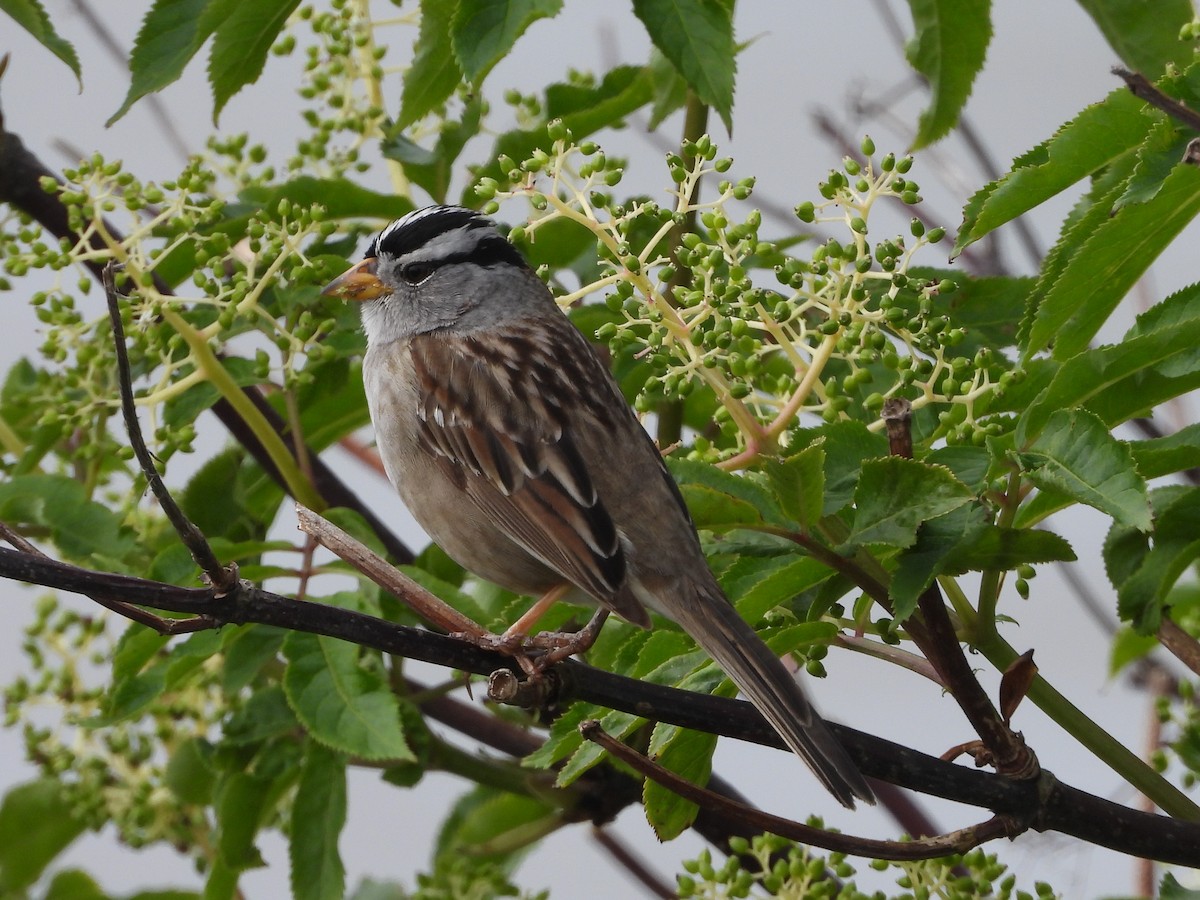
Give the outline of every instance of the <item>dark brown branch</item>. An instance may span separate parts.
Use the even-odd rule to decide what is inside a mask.
[[[1060,784],[1044,771],[1037,782],[1016,780],[947,763],[901,745],[840,725],[830,726],[864,774],[919,792],[946,798],[1026,821],[1038,831],[1057,831],[1134,856],[1147,856],[1169,863],[1200,866],[1200,824],[1139,812]],[[0,547],[0,576],[76,593],[194,615],[206,614],[221,624],[257,623],[338,638],[386,653],[480,674],[515,666],[509,658],[451,638],[403,626],[346,609],[283,597],[242,581],[228,596],[216,597],[211,589],[184,588],[124,575],[101,573]],[[554,668],[561,675],[564,699],[576,699],[650,719],[784,749],[777,734],[749,703],[641,682],[570,661]]]
[[[1168,616],[1164,616],[1157,632],[1157,636],[1162,645],[1189,668],[1194,674],[1200,675],[1200,642],[1183,630]]]
[[[920,595],[918,602],[924,625],[924,629],[909,628],[910,634],[937,671],[943,682],[970,722],[987,750],[989,759],[1000,773],[1027,779],[1036,777],[1039,771],[1036,757],[1018,734],[1009,727],[983,690],[963,652],[940,590],[935,582]],[[911,404],[902,398],[886,402],[883,412],[891,453],[906,458],[912,458]]]
[[[1167,95],[1140,73],[1130,71],[1117,65],[1111,71],[1123,80],[1134,95],[1157,108],[1187,127],[1200,132],[1200,114],[1179,101]]]
[[[981,824],[943,835],[906,841],[879,840],[827,831],[740,805],[691,783],[606,734],[595,719],[581,723],[580,733],[637,771],[681,797],[703,808],[718,810],[728,818],[746,823],[755,831],[767,831],[785,838],[832,851],[888,860],[918,860],[965,852],[987,841],[1003,836],[1014,837],[1024,829],[1005,816],[995,817]]]
[[[236,565],[226,567],[219,561],[204,535],[197,526],[188,519],[165,486],[144,440],[136,413],[129,362],[115,281],[116,264],[110,261],[101,274],[114,338],[122,412],[129,441],[149,486],[168,520],[185,546],[212,586],[222,593],[232,588],[238,578]]]

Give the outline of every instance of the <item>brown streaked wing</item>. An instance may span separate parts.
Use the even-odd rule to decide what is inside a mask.
[[[567,426],[567,416],[577,395],[570,378],[586,376],[574,354],[592,351],[564,317],[565,330],[555,336],[565,344],[552,353],[543,336],[515,327],[481,336],[422,335],[411,339],[410,350],[425,401],[419,412],[421,444],[503,533],[579,588],[627,618],[644,622],[644,610],[629,608],[628,592],[619,591],[625,578],[625,560],[615,526],[599,498]]]

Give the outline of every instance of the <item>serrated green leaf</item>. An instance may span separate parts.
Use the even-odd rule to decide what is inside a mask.
[[[874,544],[909,547],[916,541],[917,530],[921,523],[953,511],[969,502],[974,495],[947,469],[900,457],[885,457],[863,463],[855,498],[856,509],[851,531],[846,543],[847,547]]]
[[[75,817],[72,807],[64,795],[63,786],[56,780],[47,778],[24,783],[9,789],[0,802],[0,891],[15,896],[23,895],[24,890],[35,883],[48,864],[61,854],[85,830],[85,824]]]
[[[1156,0],[1152,4],[1140,0],[1079,0],[1079,4],[1091,17],[1112,48],[1126,65],[1151,77],[1155,77],[1170,63],[1183,64],[1192,58],[1192,48],[1179,38],[1180,29],[1194,17],[1194,10],[1191,0]]]
[[[927,79],[931,94],[930,107],[922,113],[913,145],[915,149],[931,144],[945,135],[955,126],[970,93],[976,76],[982,68],[992,33],[990,16],[991,0],[908,0],[914,26],[914,36],[907,49],[908,62]]]
[[[1054,358],[1064,360],[1084,350],[1118,304],[1151,264],[1182,229],[1200,212],[1200,172],[1192,165],[1177,164],[1154,198],[1146,202],[1122,207],[1098,223],[1096,230],[1072,256],[1038,305],[1030,331],[1026,355],[1053,343]]]
[[[1191,135],[1168,118],[1163,118],[1155,124],[1136,151],[1137,162],[1124,192],[1117,200],[1115,208],[1130,204],[1147,202],[1155,197],[1173,168],[1183,157]]]
[[[982,511],[976,505],[965,505],[947,514],[922,523],[918,529],[916,541],[899,556],[888,591],[893,604],[893,616],[897,622],[902,622],[915,610],[920,596],[944,569],[946,561],[960,543],[970,539],[971,535],[985,523]]]
[[[53,542],[66,557],[78,562],[120,569],[120,564],[135,548],[133,537],[115,512],[89,498],[82,484],[66,476],[47,474],[30,474],[9,478],[0,484],[0,519],[12,525],[35,525],[49,529]]]
[[[131,78],[130,86],[121,106],[105,124],[109,128],[124,115],[136,101],[150,93],[158,91],[178,80],[187,65],[210,35],[210,31],[201,29],[202,24],[216,24],[201,15],[211,0],[156,0],[143,19],[129,59]]]
[[[1026,364],[1041,347],[1028,346],[1030,333],[1045,296],[1054,286],[1081,248],[1109,218],[1115,204],[1123,193],[1136,163],[1136,156],[1130,153],[1119,157],[1093,177],[1090,189],[1075,205],[1064,221],[1058,238],[1043,260],[1040,274],[1030,296],[1018,330],[1018,343],[1022,349],[1021,361]]]
[[[294,632],[285,640],[283,650],[288,662],[283,684],[290,706],[313,737],[332,748],[367,759],[411,760],[413,756],[405,740],[396,698],[379,676],[358,664],[358,647],[344,641],[322,636]]]
[[[745,506],[755,511],[758,519],[770,524],[786,526],[793,524],[782,511],[770,491],[751,475],[737,475],[723,471],[709,464],[697,461],[668,457],[665,461],[670,472],[682,489],[691,486],[706,488],[742,502],[735,507],[743,512]]]
[[[270,779],[244,772],[232,772],[221,781],[216,791],[214,808],[217,822],[216,845],[222,863],[232,873],[263,865],[263,859],[253,842],[266,815],[274,787]]]
[[[652,739],[654,757],[658,763],[689,782],[702,786],[706,785],[712,772],[712,756],[717,744],[717,735],[694,731],[659,724],[655,728],[655,737],[661,732],[670,732],[670,740]],[[695,820],[699,807],[650,779],[643,781],[643,803],[647,821],[660,841],[670,841],[682,834]]]
[[[1077,501],[1093,507],[1111,516],[1120,523],[1146,531],[1153,527],[1145,479],[1137,472],[1128,446],[1114,438],[1103,422],[1095,415],[1083,409],[1059,411],[1051,415],[1038,438],[1026,450],[1017,452],[1017,458],[1031,481],[1038,485],[1064,493]]]
[[[825,464],[823,516],[832,515],[845,507],[854,496],[862,465],[865,460],[883,456],[888,453],[888,441],[883,435],[872,432],[861,422],[842,421],[817,428],[802,430],[793,437],[792,445],[798,449],[812,445],[819,440],[823,440]]]
[[[452,23],[457,5],[439,0],[421,0],[419,33],[413,47],[413,62],[405,74],[401,95],[401,110],[396,122],[397,128],[405,128],[445,102],[453,93],[464,76],[454,56],[452,38]]]
[[[1100,417],[1110,428],[1200,385],[1200,285],[1191,285],[1157,304],[1141,316],[1119,344],[1083,351],[1061,365],[1046,386],[1021,414],[1016,431],[1018,445],[1024,445],[1037,436],[1050,416],[1059,410],[1084,406]]]
[[[1009,173],[978,191],[968,202],[953,254],[957,256],[965,247],[1002,225],[1018,217],[1137,147],[1153,126],[1154,120],[1144,113],[1144,103],[1123,87],[1112,92],[1104,100],[1087,107],[1073,119],[1060,127],[1054,136],[1016,159]]]
[[[728,132],[732,133],[732,112],[736,62],[731,5],[715,0],[633,0],[633,11],[645,28],[653,44],[674,66],[702,102],[712,107],[720,116]]]
[[[825,454],[824,447],[818,443],[811,444],[799,453],[782,460],[768,459],[763,467],[783,511],[800,525],[802,530],[809,531],[819,522],[822,516],[824,501],[824,476]]]
[[[283,629],[259,624],[243,626],[226,626],[221,633],[224,644],[225,661],[222,673],[222,687],[228,694],[235,694],[252,683],[266,665],[276,659],[288,632]]]
[[[1148,551],[1134,545],[1130,539],[1125,539],[1124,548],[1129,557],[1120,564],[1128,572],[1132,562],[1138,563],[1123,581],[1117,584],[1118,612],[1123,621],[1130,622],[1137,631],[1143,634],[1154,634],[1161,622],[1164,602],[1183,573],[1189,569],[1200,555],[1200,488],[1187,488],[1169,493],[1156,492],[1154,542]],[[1106,560],[1119,544],[1106,542]],[[1109,573],[1116,573],[1113,565]]]
[[[215,125],[224,106],[243,87],[257,80],[261,74],[271,47],[292,13],[299,4],[299,0],[240,0],[217,26],[209,58],[208,74],[214,100],[213,121]]]
[[[1185,427],[1174,434],[1154,439],[1130,442],[1128,444],[1138,470],[1145,478],[1149,479],[1189,469],[1200,467],[1200,424],[1193,424]]]
[[[758,565],[755,578],[743,577],[731,585],[734,591],[727,595],[734,601],[740,615],[753,626],[759,623],[768,612],[793,600],[802,593],[812,589],[832,576],[834,571],[811,557],[794,556],[774,559],[748,559],[739,561]],[[731,583],[723,579],[723,584]]]
[[[962,574],[969,571],[1010,570],[1024,564],[1075,561],[1077,558],[1069,542],[1053,532],[1021,528],[1008,528],[987,524],[970,535],[970,541],[960,542],[945,560],[941,571],[948,574]]]
[[[309,742],[293,805],[289,838],[290,881],[293,897],[297,900],[342,900],[345,892],[345,870],[338,847],[338,841],[346,821],[347,803],[346,762],[342,755],[315,742]]]
[[[459,0],[451,24],[451,40],[455,57],[466,78],[478,87],[493,67],[509,53],[515,43],[533,22],[557,15],[562,6],[561,0]]]
[[[962,482],[977,493],[985,487],[991,464],[991,455],[985,447],[954,445],[937,448],[923,458],[927,464],[943,466],[948,469]]]
[[[0,11],[6,14],[70,68],[76,77],[82,91],[81,66],[76,52],[72,44],[58,35],[47,13],[40,0],[0,0]]]

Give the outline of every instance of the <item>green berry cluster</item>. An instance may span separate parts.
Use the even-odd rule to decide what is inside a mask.
[[[841,900],[919,900],[986,897],[1002,900],[1040,900],[1056,896],[1049,885],[1036,883],[1033,893],[1016,889],[1016,878],[993,856],[978,848],[966,854],[916,862],[872,861],[869,866],[879,872],[892,871],[900,891],[889,893],[879,890],[865,892],[851,879],[858,873],[845,854],[834,852],[822,857],[810,848],[767,833],[749,840],[734,837],[730,842],[731,855],[720,865],[714,864],[711,852],[705,849],[700,856],[683,864],[685,873],[677,877],[679,897],[712,900],[766,895],[787,900],[826,898]],[[756,864],[746,869],[741,860],[750,858]],[[822,827],[819,818],[808,820],[813,827]]]
[[[22,726],[27,755],[47,776],[59,779],[76,816],[92,830],[111,824],[125,843],[136,848],[163,841],[186,852],[207,846],[213,837],[203,807],[182,803],[169,786],[168,758],[182,743],[204,733],[216,712],[229,706],[219,695],[217,672],[193,671],[186,680],[176,680],[178,689],[162,693],[134,718],[121,714],[121,700],[94,677],[124,645],[114,642],[107,626],[108,618],[82,615],[57,603],[51,596],[37,601],[35,621],[26,629],[23,647],[29,668],[4,689],[5,727]],[[125,691],[137,688],[131,680]]]
[[[759,210],[741,211],[754,190],[754,179],[730,179],[733,164],[706,135],[666,157],[674,202],[666,206],[644,198],[615,202],[610,190],[620,182],[625,164],[608,158],[593,142],[575,144],[562,122],[547,126],[553,147],[522,160],[500,160],[505,179],[483,178],[475,190],[492,212],[506,199],[522,195],[536,215],[514,238],[535,241],[537,229],[556,219],[573,220],[597,235],[601,276],[560,298],[564,306],[601,291],[612,317],[596,331],[615,351],[649,364],[651,373],[635,402],[639,410],[655,410],[666,400],[686,400],[697,390],[715,397],[714,432],[700,436],[692,451],[701,457],[734,455],[749,446],[786,446],[791,430],[822,420],[858,419],[881,429],[880,410],[889,397],[907,397],[917,411],[927,408],[935,435],[951,442],[979,442],[1002,427],[978,414],[980,401],[1016,378],[1007,359],[985,348],[961,352],[968,336],[937,305],[958,289],[953,279],[927,280],[913,274],[916,253],[943,240],[944,232],[913,217],[907,234],[872,240],[871,214],[880,201],[909,205],[920,203],[919,185],[911,178],[912,157],[878,156],[870,138],[863,140],[861,159],[848,158],[819,185],[820,200],[795,207],[800,226],[838,229],[830,238],[807,237],[814,248],[806,257],[793,253],[793,238],[770,239]],[[701,179],[712,198],[694,200]]]

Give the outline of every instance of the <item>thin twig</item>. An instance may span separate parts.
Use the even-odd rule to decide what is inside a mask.
[[[1200,676],[1200,643],[1176,624],[1169,616],[1164,616],[1157,632],[1157,636],[1161,644],[1194,673]]]
[[[400,599],[424,620],[450,633],[458,633],[479,637],[488,636],[489,632],[402,573],[393,566],[332,523],[300,504],[295,504],[299,528],[375,583]]]
[[[1130,71],[1122,67],[1113,67],[1112,72],[1123,80],[1134,95],[1167,114],[1189,128],[1200,132],[1200,114],[1179,101],[1167,95],[1140,73]]]
[[[879,840],[827,831],[746,807],[690,783],[605,733],[597,720],[587,720],[579,726],[582,735],[643,775],[683,798],[702,807],[721,811],[726,817],[744,822],[754,828],[827,850],[889,860],[918,860],[965,852],[989,840],[1004,836],[1013,837],[1025,830],[1007,816],[995,817],[981,824],[942,835],[905,841]]]
[[[622,868],[632,876],[654,896],[671,900],[679,895],[667,885],[628,847],[606,828],[597,827],[592,830],[593,839],[607,851]]]
[[[220,594],[229,591],[236,585],[238,578],[236,565],[223,566],[200,530],[187,518],[163,483],[142,435],[134,401],[130,369],[115,280],[116,264],[110,261],[103,271],[102,276],[114,339],[117,362],[119,389],[124,420],[131,446],[151,489],[160,506],[194,560],[204,573],[210,583]]]

